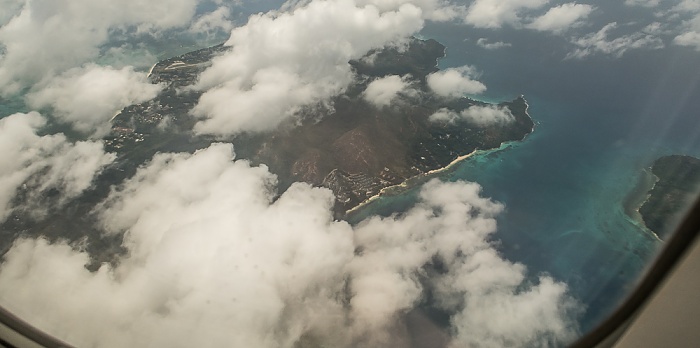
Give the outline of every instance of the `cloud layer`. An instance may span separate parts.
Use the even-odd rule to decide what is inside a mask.
[[[136,73],[129,67],[118,69],[103,67],[91,64],[81,68],[72,69],[36,88],[26,96],[30,106],[37,108],[51,108],[55,117],[61,121],[71,124],[73,128],[85,134],[99,136],[105,135],[110,129],[109,120],[124,107],[152,99],[160,92],[161,86],[151,84],[147,79],[145,73]]]
[[[107,41],[111,33],[128,30],[134,30],[140,33],[153,33],[187,24],[194,14],[197,0],[169,0],[154,2],[138,0],[125,0],[118,3],[108,0],[36,0],[24,2],[23,7],[15,6],[15,11],[19,11],[0,30],[0,45],[5,46],[5,52],[0,57],[0,94],[13,94],[43,79],[81,65],[97,57],[101,45]]]
[[[47,121],[39,114],[33,112],[26,114],[16,114],[0,119],[0,150],[3,154],[0,158],[0,222],[5,220],[14,208],[12,202],[13,198],[22,190],[26,201],[39,205],[42,194],[51,189],[58,190],[61,198],[57,203],[61,204],[77,196],[90,186],[94,178],[104,167],[115,159],[114,155],[105,153],[101,142],[84,141],[73,143],[67,140],[65,136],[60,134],[42,136],[37,134]],[[42,210],[41,205],[32,208]]]
[[[688,0],[683,0],[671,9],[671,15],[680,15],[687,16],[685,20],[682,23],[682,31],[674,38],[673,42],[678,45],[693,47],[695,50],[700,51],[700,4],[698,1]]]
[[[505,25],[520,26],[521,22],[521,12],[528,10],[537,9],[547,4],[549,0],[475,0],[469,7],[468,11],[465,18],[465,22],[479,28],[499,28]]]
[[[0,299],[9,309],[43,329],[78,346],[120,347],[133,345],[170,346],[219,346],[290,347],[301,339],[337,347],[390,345],[401,337],[397,319],[424,299],[425,290],[420,279],[431,278],[436,305],[452,314],[451,324],[455,331],[454,345],[502,346],[513,342],[538,345],[570,340],[575,331],[571,315],[575,304],[566,294],[566,286],[542,275],[534,284],[526,280],[525,266],[504,260],[488,241],[496,228],[495,217],[504,207],[480,195],[480,187],[474,183],[430,181],[422,190],[419,203],[403,215],[384,218],[375,217],[354,227],[331,218],[332,194],[327,190],[296,183],[275,199],[275,177],[264,167],[253,167],[244,160],[232,161],[231,145],[217,144],[193,154],[158,154],[96,209],[106,233],[125,233],[124,245],[129,251],[114,268],[104,265],[94,274],[84,268],[90,257],[61,243],[51,244],[42,239],[20,239],[7,254],[0,270]],[[439,258],[445,271],[427,274],[424,267]]]
[[[424,19],[422,9],[409,3],[383,10],[373,5],[358,6],[353,0],[331,0],[327,1],[315,1],[286,13],[256,15],[251,17],[246,25],[234,29],[226,45],[231,46],[230,52],[214,60],[212,66],[203,72],[196,88],[205,91],[192,114],[201,119],[195,127],[195,132],[219,135],[232,135],[244,132],[266,131],[276,128],[279,124],[296,116],[301,108],[323,102],[343,91],[354,78],[348,61],[360,58],[370,50],[404,39],[422,28]]]
[[[642,48],[651,49],[659,49],[664,47],[662,40],[658,37],[653,35],[640,32],[619,36],[613,39],[609,38],[611,31],[618,27],[617,22],[613,22],[606,25],[597,32],[589,34],[583,37],[574,39],[572,42],[577,48],[566,56],[569,58],[576,58],[580,59],[595,54],[600,54],[611,55],[619,58],[626,52],[631,49],[638,49]]]

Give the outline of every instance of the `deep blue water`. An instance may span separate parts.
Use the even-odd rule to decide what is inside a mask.
[[[670,153],[700,156],[700,74],[695,70],[700,64],[700,54],[690,49],[670,46],[660,51],[630,51],[620,58],[594,56],[581,60],[565,60],[567,44],[563,38],[545,34],[504,29],[497,32],[444,25],[428,25],[421,34],[426,38],[435,38],[447,47],[447,56],[438,63],[441,68],[472,64],[482,72],[480,79],[489,89],[482,99],[489,101],[510,100],[523,93],[530,104],[529,112],[537,124],[535,132],[523,142],[510,145],[506,149],[471,157],[440,177],[444,180],[467,180],[483,185],[483,194],[505,204],[507,209],[500,217],[496,239],[505,258],[526,264],[532,276],[547,273],[568,284],[570,291],[586,309],[580,320],[581,331],[589,330],[616,306],[631,289],[662,245],[656,238],[636,225],[624,212],[623,202],[634,187],[643,168],[649,167],[655,158]],[[359,211],[356,218],[404,209],[414,203],[417,187],[400,194],[383,197]],[[474,45],[479,37],[510,42],[512,47],[489,51]]]

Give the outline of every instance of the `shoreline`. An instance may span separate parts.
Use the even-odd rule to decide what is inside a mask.
[[[655,232],[648,228],[640,212],[639,211],[643,205],[647,203],[651,195],[650,193],[658,183],[659,179],[651,170],[651,168],[644,168],[638,176],[637,181],[632,189],[623,200],[622,205],[623,210],[626,217],[630,222],[652,235],[656,240],[663,242],[663,241]]]
[[[147,75],[147,78],[151,78],[149,77],[151,76],[154,69],[159,63],[160,62],[156,62],[150,69]]]
[[[476,155],[486,155],[507,149],[513,145],[521,144],[535,131],[536,123],[529,113],[529,104],[522,94],[517,98],[522,98],[525,104],[525,115],[532,121],[533,125],[530,132],[524,135],[522,139],[502,142],[499,147],[488,149],[476,149],[467,154],[459,156],[443,167],[437,168],[408,178],[399,184],[388,186],[383,188],[376,194],[366,199],[354,207],[348,210],[344,214],[344,219],[347,219],[350,215],[354,213],[378,199],[382,196],[387,194],[391,194],[393,190],[405,189],[413,187],[420,183],[424,180],[450,170],[459,163]]]
[[[508,141],[501,143],[500,147],[481,150],[475,150],[465,155],[459,156],[447,165],[443,167],[434,169],[427,172],[416,175],[405,180],[402,183],[385,187],[381,189],[378,193],[366,199],[356,206],[346,211],[344,218],[348,218],[352,214],[363,208],[383,196],[388,195],[401,193],[403,191],[393,192],[391,191],[398,190],[408,189],[423,183],[428,179],[453,169],[458,164],[472,157],[480,155],[487,155],[505,150],[515,145],[522,144],[526,137],[521,140]]]
[[[446,171],[450,169],[460,162],[478,153],[481,150],[475,150],[465,155],[459,156],[448,164],[446,166],[434,169],[427,172],[416,175],[405,180],[399,184],[391,185],[383,188],[376,194],[366,199],[356,206],[344,212],[346,216],[353,213],[363,207],[378,199],[383,195],[391,193],[388,191],[403,188],[408,188],[414,186],[411,182],[420,180]],[[490,151],[489,149],[484,151]]]
[[[109,123],[111,123],[120,113],[121,115],[121,113],[124,108],[118,111],[110,118]]]

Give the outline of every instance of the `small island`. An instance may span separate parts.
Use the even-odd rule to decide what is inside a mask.
[[[647,191],[647,198],[638,209],[638,213],[646,227],[658,236],[662,240],[666,240],[673,232],[697,197],[700,190],[700,159],[688,156],[679,155],[663,156],[656,160],[651,167],[651,173],[654,177],[653,188]]]

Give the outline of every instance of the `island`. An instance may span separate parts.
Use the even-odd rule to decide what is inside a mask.
[[[439,71],[437,61],[445,55],[445,47],[436,41],[411,38],[404,48],[391,47],[369,52],[366,57],[348,62],[356,75],[353,83],[341,94],[331,100],[333,107],[322,115],[314,114],[306,115],[300,123],[259,134],[241,134],[225,139],[193,134],[193,128],[198,120],[189,113],[203,93],[182,87],[192,85],[215,57],[227,51],[229,47],[217,45],[160,61],[149,72],[149,81],[165,86],[154,99],[124,108],[111,121],[111,132],[103,139],[106,150],[117,155],[116,160],[97,177],[93,186],[68,204],[58,204],[60,193],[48,194],[42,198],[49,209],[46,214],[37,217],[21,209],[14,211],[12,217],[1,224],[0,255],[5,253],[18,236],[43,236],[51,240],[62,239],[84,246],[93,259],[89,269],[96,269],[103,262],[115,262],[117,255],[126,251],[121,245],[123,236],[102,234],[93,211],[109,194],[113,187],[134,175],[138,169],[158,152],[193,152],[220,141],[233,142],[236,158],[249,160],[253,165],[264,164],[278,177],[278,193],[284,192],[292,183],[300,181],[332,190],[336,198],[334,213],[337,219],[345,218],[347,212],[388,188],[400,185],[411,179],[434,173],[480,150],[498,149],[504,143],[522,140],[534,130],[534,124],[527,111],[528,105],[523,96],[495,105],[464,97],[447,98],[436,95],[428,88],[427,75]],[[376,107],[362,96],[371,81],[391,75],[409,76],[417,93],[387,107]],[[455,114],[474,106],[506,108],[512,117],[509,122],[486,125],[474,124],[462,119],[436,121],[430,117],[440,110],[449,110]],[[23,195],[16,198],[17,206],[22,206]]]
[[[650,170],[653,177],[649,180],[642,177],[640,185],[647,185],[651,184],[652,188],[646,191],[646,198],[638,209],[639,216],[647,228],[657,235],[659,239],[666,240],[673,232],[695,200],[700,192],[700,159],[688,156],[678,155],[672,155],[659,158],[652,165]]]
[[[437,61],[445,55],[445,47],[436,41],[411,38],[405,48],[390,47],[369,52],[366,57],[349,62],[357,78],[344,93],[332,99],[333,110],[305,116],[301,124],[262,134],[243,134],[223,140],[233,143],[238,158],[248,159],[255,164],[264,164],[279,177],[279,191],[298,181],[331,189],[337,198],[335,213],[339,217],[389,187],[401,184],[408,179],[437,170],[476,151],[498,148],[504,142],[521,140],[533,130],[534,125],[527,112],[528,105],[523,96],[498,105],[513,115],[512,121],[504,124],[474,125],[465,120],[435,121],[429,117],[441,109],[457,113],[474,106],[486,106],[490,104],[465,97],[459,98],[440,97],[431,91],[426,81],[429,74],[438,71]],[[126,155],[146,149],[166,150],[186,138],[187,143],[207,143],[213,139],[192,136],[191,131],[196,120],[188,114],[201,94],[194,91],[182,92],[181,87],[194,83],[199,73],[207,67],[212,57],[228,48],[219,45],[158,62],[150,71],[151,82],[167,84],[165,90],[155,99],[126,108],[113,119],[112,133],[106,140],[110,150]],[[371,81],[392,75],[409,76],[419,94],[412,97],[404,96],[400,102],[387,107],[377,107],[363,98],[363,93]]]

